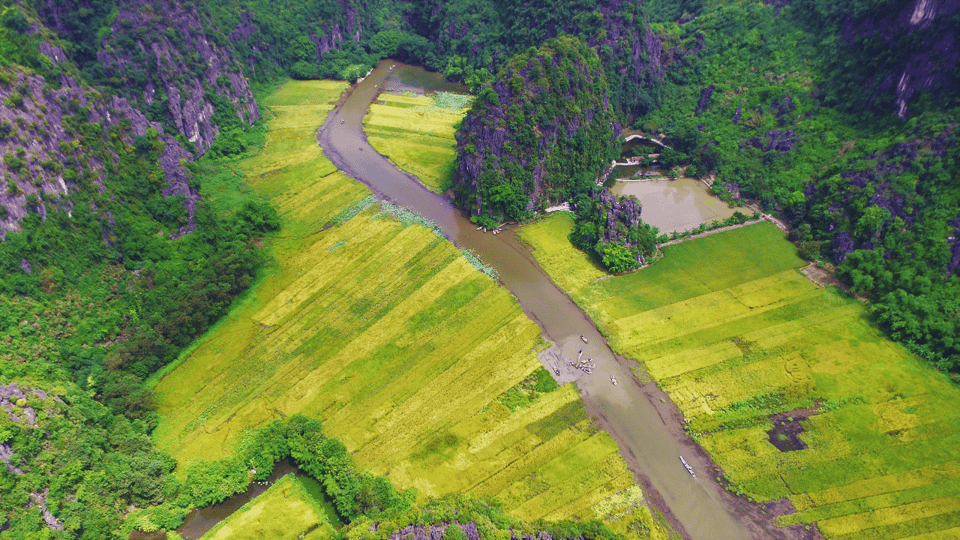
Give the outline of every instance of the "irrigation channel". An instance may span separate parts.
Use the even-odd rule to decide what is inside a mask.
[[[348,175],[366,184],[377,196],[412,209],[438,224],[444,235],[460,247],[474,250],[485,263],[494,267],[502,284],[516,296],[527,315],[538,323],[553,346],[541,355],[541,360],[561,383],[576,382],[589,413],[597,417],[601,427],[609,432],[620,445],[621,452],[651,500],[683,537],[695,540],[733,540],[778,537],[768,518],[760,518],[756,506],[728,494],[715,480],[716,468],[707,455],[682,429],[682,415],[654,383],[640,384],[629,370],[631,361],[614,354],[590,318],[548,278],[527,247],[510,233],[496,235],[479,230],[446,198],[428,191],[412,176],[400,171],[368,144],[361,120],[381,91],[410,67],[391,61],[384,61],[364,79],[346,92],[318,132],[317,141],[334,164]],[[595,364],[590,374],[566,363],[576,361],[580,351]],[[683,456],[697,476],[693,477],[679,458]],[[612,385],[612,376],[620,383]]]

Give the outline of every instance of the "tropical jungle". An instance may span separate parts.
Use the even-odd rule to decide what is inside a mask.
[[[694,538],[645,463],[578,384],[590,367],[579,358],[570,379],[549,358],[563,345],[547,334],[485,258],[451,238],[441,226],[351,177],[331,148],[318,146],[318,132],[385,59],[431,71],[441,92],[383,84],[362,120],[363,142],[464,216],[474,230],[510,236],[602,335],[635,384],[687,448],[699,474],[720,487],[746,538],[953,538],[960,535],[960,239],[960,4],[946,0],[567,0],[534,2],[491,0],[0,0],[0,269],[0,539],[245,537],[395,540],[614,540]],[[641,199],[613,194],[624,159],[662,180],[691,179],[732,208],[730,217],[675,232],[647,222]],[[265,492],[196,533],[196,515],[258,485]]]

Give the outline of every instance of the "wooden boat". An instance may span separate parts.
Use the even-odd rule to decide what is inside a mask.
[[[614,377],[616,376],[611,375],[611,381],[614,386],[616,386],[618,383],[616,378]]]
[[[693,469],[686,461],[683,457],[684,456],[679,456],[679,458],[681,462],[688,472],[692,477],[697,478]]]
[[[581,338],[584,343],[588,343],[588,341],[585,335],[580,335]]]

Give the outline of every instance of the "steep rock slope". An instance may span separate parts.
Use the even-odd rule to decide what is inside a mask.
[[[586,4],[569,0],[548,3],[509,2],[497,0],[478,0],[470,2],[433,2],[429,15],[418,30],[432,39],[440,58],[460,57],[476,69],[485,68],[495,72],[513,55],[530,47],[538,47],[546,40],[563,35],[578,36],[599,55],[610,87],[610,99],[616,109],[630,116],[640,114],[653,105],[653,95],[649,91],[663,75],[660,40],[649,27],[641,0],[605,0]]]
[[[148,0],[125,0],[99,20],[78,18],[77,11],[68,11],[63,4],[49,0],[38,5],[38,14],[63,36],[73,40],[92,38],[90,24],[102,24],[95,32],[94,47],[79,64],[95,83],[103,84],[129,99],[154,120],[164,123],[181,135],[182,144],[200,155],[208,150],[220,130],[254,122],[259,116],[255,100],[226,36],[212,29],[209,18],[202,15],[195,6],[180,2],[152,2]]]
[[[532,49],[511,59],[498,74],[496,82],[481,92],[464,121],[457,137],[459,154],[457,174],[453,183],[458,203],[471,214],[485,218],[513,220],[521,219],[535,209],[588,196],[605,166],[619,151],[618,137],[621,126],[616,122],[604,73],[596,53],[577,38],[564,37],[548,41],[540,49]]]
[[[911,113],[957,105],[960,92],[960,23],[960,2],[952,0],[877,0],[865,3],[841,2],[813,2],[796,5],[807,28],[817,36],[823,54],[822,59],[830,76],[825,82],[828,92],[825,97],[838,107],[854,111],[868,108],[881,113],[894,113],[905,120]]]
[[[0,149],[5,157],[0,168],[7,180],[6,190],[0,196],[0,236],[20,228],[20,222],[32,208],[46,220],[48,202],[64,212],[70,212],[74,204],[72,193],[86,185],[94,185],[102,191],[107,172],[115,169],[121,149],[106,144],[111,138],[132,146],[138,136],[141,150],[155,143],[159,149],[159,158],[166,177],[165,185],[155,185],[166,196],[181,196],[189,216],[193,212],[198,195],[188,186],[189,174],[182,164],[193,156],[181,148],[176,139],[164,131],[160,124],[148,121],[144,114],[131,106],[125,98],[114,96],[107,100],[99,91],[80,85],[72,75],[61,74],[61,88],[51,89],[41,76],[21,71],[7,71],[0,83],[0,97],[6,102],[0,110]],[[63,60],[62,50],[45,42],[40,47],[55,64]],[[171,226],[167,233],[178,235],[189,231],[189,224],[184,222]],[[100,139],[100,144],[91,144],[95,138]],[[150,129],[150,140],[145,139]]]

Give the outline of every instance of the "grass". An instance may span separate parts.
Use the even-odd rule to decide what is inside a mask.
[[[869,323],[865,307],[835,290],[820,289],[795,270],[804,264],[778,230],[767,224],[754,225],[664,248],[665,258],[653,266],[625,276],[600,279],[592,262],[576,254],[565,238],[573,226],[570,216],[554,215],[520,232],[548,273],[593,317],[616,350],[639,360],[637,375],[654,378],[685,413],[688,428],[722,468],[734,491],[764,501],[788,497],[798,512],[779,518],[780,525],[817,524],[826,537],[850,540],[862,538],[950,538],[960,536],[960,392],[943,377],[879,334]],[[805,449],[782,453],[769,442],[770,415],[815,406],[816,414],[802,424]]]
[[[555,388],[535,375],[543,371],[535,353],[542,345],[539,327],[527,318],[514,298],[411,212],[375,203],[366,188],[335,171],[313,142],[314,132],[343,86],[332,83],[289,82],[264,101],[271,123],[263,154],[236,164],[237,189],[252,189],[277,205],[284,228],[264,246],[274,262],[243,298],[172,367],[154,380],[160,422],[153,441],[176,458],[182,469],[191,462],[229,456],[244,431],[299,412],[323,420],[327,433],[344,441],[358,465],[388,477],[400,490],[415,487],[422,496],[461,492],[500,498],[513,515],[524,520],[607,517],[610,526],[632,538],[663,538],[662,531],[642,499],[613,439],[594,429],[573,386]]]
[[[469,98],[443,92],[433,96],[383,94],[371,108],[364,120],[364,128],[371,146],[403,170],[417,176],[421,182],[434,192],[441,193],[449,187],[456,156],[456,143],[454,136],[457,126],[465,115],[469,105]]]
[[[201,538],[205,540],[257,540],[265,538],[278,539],[297,539],[310,530],[314,538],[334,538],[336,526],[340,524],[331,504],[324,498],[321,486],[314,480],[308,477],[299,477],[289,474],[280,479],[264,493],[221,522]]]

